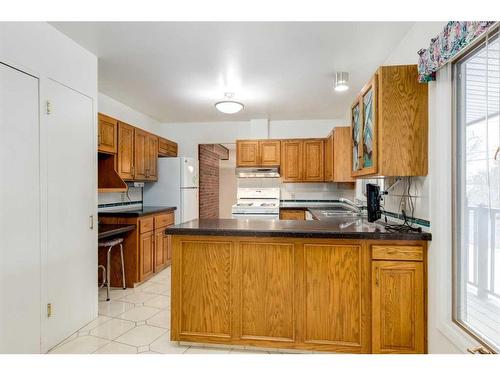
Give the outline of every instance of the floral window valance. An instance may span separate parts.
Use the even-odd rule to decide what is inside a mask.
[[[495,22],[491,21],[450,21],[439,35],[432,39],[429,48],[418,51],[419,57],[418,68],[419,78],[419,82],[427,82],[435,80],[436,71],[448,62],[459,52],[473,41],[478,36],[488,30]]]

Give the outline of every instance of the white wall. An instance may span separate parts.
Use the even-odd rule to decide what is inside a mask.
[[[97,98],[97,58],[88,51],[50,25],[44,22],[0,22],[0,60],[14,63],[20,68],[25,68],[37,74],[43,75],[64,84],[93,98]]]
[[[0,61],[38,77],[40,82],[40,109],[53,92],[50,88],[53,80],[84,95],[92,104],[88,106],[91,112],[84,123],[93,127],[85,133],[96,135],[97,123],[97,58],[86,50],[45,22],[0,22]],[[54,291],[48,289],[48,266],[49,260],[48,241],[49,235],[53,238],[62,227],[53,222],[49,222],[48,208],[52,204],[48,199],[48,190],[56,188],[57,180],[48,180],[48,155],[47,148],[57,149],[57,143],[65,140],[49,137],[49,119],[45,113],[41,111],[39,119],[40,123],[40,153],[37,160],[40,165],[40,187],[40,199],[41,235],[35,238],[41,243],[41,254],[42,264],[24,265],[28,267],[41,267],[40,285],[41,295],[40,318],[42,326],[41,351],[47,351],[48,320],[45,312],[49,294]],[[97,230],[93,231],[93,245],[88,249],[85,261],[67,265],[76,268],[73,276],[84,275],[68,285],[66,280],[60,280],[60,288],[67,288],[74,284],[80,286],[78,303],[58,307],[63,311],[79,311],[79,316],[86,315],[89,321],[97,317],[97,297],[96,278],[91,277],[96,274],[97,260]],[[81,229],[82,236],[89,237],[88,220],[90,215],[97,217],[97,155],[92,151],[96,149],[95,136],[90,136],[95,141],[87,145],[92,152],[88,159],[94,161],[90,168],[95,172],[85,177],[85,181],[92,190],[85,191],[85,184],[78,187],[85,198],[89,194],[91,202],[79,202],[88,203],[91,211],[84,216],[85,225],[84,229],[76,222],[72,228],[77,232]],[[20,184],[19,189],[22,196],[22,189],[29,189],[34,187]],[[58,274],[57,269],[49,276],[57,278]],[[36,233],[25,232],[25,236],[36,236]],[[79,184],[80,180],[75,180],[75,185]],[[74,331],[82,327],[73,327]],[[20,150],[25,145],[19,145]],[[65,102],[61,99],[58,103]],[[79,240],[76,236],[73,240]]]
[[[122,103],[102,93],[98,93],[98,112],[102,113],[137,127],[155,134],[158,134],[160,122],[152,118],[151,117],[133,109]]]
[[[180,156],[198,157],[198,144],[219,143],[234,143],[236,139],[252,139],[251,121],[228,121],[226,122],[207,122],[185,123],[166,123],[160,125],[158,134],[167,138],[174,140],[178,143]],[[269,138],[297,138],[320,137],[326,137],[333,127],[338,126],[344,126],[349,123],[344,119],[329,119],[325,120],[311,120],[269,121]]]

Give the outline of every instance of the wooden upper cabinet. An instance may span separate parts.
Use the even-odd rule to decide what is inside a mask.
[[[304,145],[302,140],[285,140],[281,142],[281,170],[280,172],[283,182],[301,182],[303,179],[303,169],[302,165],[303,161],[303,147]]]
[[[259,143],[259,166],[279,166],[281,161],[281,144],[280,140],[260,140]]]
[[[121,178],[125,180],[134,180],[134,127],[125,123],[119,122],[118,125],[118,160],[117,162],[118,166],[117,171]]]
[[[255,140],[256,141],[238,140],[236,141],[237,155],[237,167],[253,167],[259,165],[259,141]]]
[[[108,116],[98,113],[98,152],[117,154],[117,145],[118,121]]]
[[[135,180],[145,180],[149,163],[149,150],[148,133],[137,128],[136,127],[134,135],[134,154]]]
[[[355,180],[351,174],[351,151],[350,147],[351,135],[351,127],[335,127],[333,134],[333,182],[354,182]],[[325,151],[325,159],[327,154],[332,152],[329,146],[326,146]]]
[[[158,137],[158,156],[161,157],[177,157],[178,155],[178,144],[170,140],[160,137]]]
[[[320,140],[305,140],[303,148],[303,180],[307,182],[320,182],[324,181],[324,142],[321,138]]]
[[[418,83],[417,65],[404,65],[400,66],[382,66],[362,90],[351,109],[352,153],[352,176],[376,175],[387,176],[425,176],[428,172],[428,85]]]
[[[334,182],[334,132],[332,131],[328,136],[325,141],[324,164],[325,168],[324,169],[324,182]]]
[[[237,166],[242,167],[279,166],[281,161],[281,140],[236,140],[237,150]]]
[[[148,163],[146,171],[146,179],[149,181],[157,181],[158,179],[157,167],[158,159],[158,137],[154,135],[150,134],[147,137],[148,150],[147,155],[147,161]]]
[[[423,262],[395,261],[372,261],[372,353],[425,353],[425,307]]]

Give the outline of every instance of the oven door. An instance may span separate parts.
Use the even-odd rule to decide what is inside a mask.
[[[252,219],[269,220],[279,220],[279,213],[232,213],[232,218],[235,219],[249,219],[254,220]]]

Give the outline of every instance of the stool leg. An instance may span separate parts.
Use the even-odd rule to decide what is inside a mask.
[[[120,252],[121,258],[122,276],[123,288],[125,291],[126,287],[125,273],[124,266],[124,261],[123,250],[123,246],[124,245],[120,244]]]
[[[107,301],[111,300],[110,299],[110,264],[111,252],[112,246],[110,246],[107,253],[107,275]]]

